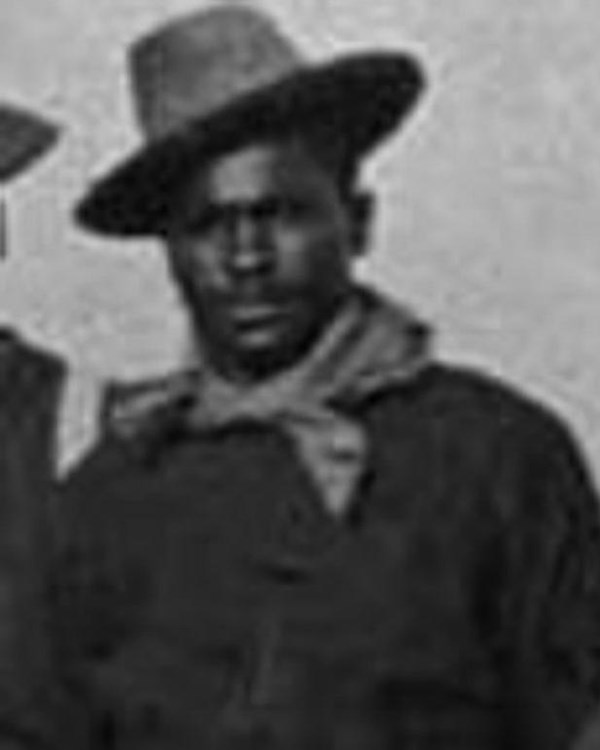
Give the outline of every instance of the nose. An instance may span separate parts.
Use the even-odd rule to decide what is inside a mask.
[[[250,209],[238,210],[231,219],[229,235],[228,263],[231,272],[240,275],[248,275],[266,272],[271,266],[274,258],[272,239],[266,223],[262,217],[257,215]]]

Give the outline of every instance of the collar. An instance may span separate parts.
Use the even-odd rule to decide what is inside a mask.
[[[255,385],[240,385],[229,382],[218,375],[202,355],[201,348],[196,351],[190,367],[157,380],[133,385],[113,385],[108,393],[105,412],[109,429],[121,437],[147,447],[164,445],[175,435],[192,432],[209,432],[242,420],[272,423],[290,437],[300,459],[307,469],[330,512],[337,516],[345,511],[364,467],[367,446],[363,428],[346,415],[347,407],[381,390],[413,379],[428,361],[428,329],[403,308],[368,288],[358,286],[306,357],[291,368]]]

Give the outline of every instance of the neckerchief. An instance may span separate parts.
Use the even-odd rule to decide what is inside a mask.
[[[359,287],[334,318],[310,353],[295,366],[255,385],[241,385],[225,380],[212,369],[200,350],[196,351],[194,364],[188,369],[148,383],[113,386],[107,395],[106,412],[109,429],[128,439],[164,433],[174,428],[195,432],[208,432],[248,420],[277,425],[290,438],[299,458],[311,476],[329,513],[337,518],[347,511],[357,482],[364,470],[368,446],[364,428],[344,411],[344,407],[414,376],[425,364],[427,352],[427,329],[402,308],[369,289]]]

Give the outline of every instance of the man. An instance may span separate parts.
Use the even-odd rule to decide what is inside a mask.
[[[49,637],[45,570],[52,561],[55,482],[73,467],[93,441],[97,429],[100,386],[96,380],[67,365],[60,355],[31,341],[12,325],[0,325],[0,734],[0,750],[38,746],[43,737],[52,737],[63,716],[62,683],[54,684],[55,667],[53,639]],[[0,102],[0,200],[5,201],[14,183],[24,178],[39,161],[55,147],[60,133],[59,127],[45,116],[10,102]],[[5,202],[0,202],[0,261],[10,256],[8,212]],[[70,742],[70,729],[61,729],[61,739]],[[67,702],[69,716],[71,704]]]
[[[47,469],[52,463],[52,435],[59,390],[63,375],[63,365],[56,356],[26,342],[10,327],[3,326],[0,330],[0,395],[2,403],[0,411],[0,424],[2,451],[0,458],[2,469],[0,473],[4,498],[13,493],[7,488],[23,484],[25,478],[12,480],[12,465],[20,464],[19,473],[31,472],[28,482],[38,483],[48,473]],[[8,103],[0,103],[0,190],[4,191],[54,145],[58,134],[56,126],[40,116]],[[8,233],[5,204],[1,203],[0,256],[3,260],[8,254]]]
[[[52,576],[54,632],[63,683],[77,700],[78,718],[93,748],[174,750],[240,748],[363,750],[391,749],[566,750],[600,694],[600,540],[596,497],[577,450],[563,425],[542,406],[483,375],[437,363],[428,349],[427,328],[407,312],[353,281],[353,263],[367,248],[372,198],[359,187],[359,163],[408,114],[424,85],[420,65],[403,53],[368,53],[311,66],[263,14],[239,7],[222,6],[173,21],[142,38],[132,50],[133,81],[138,111],[147,139],[139,151],[94,185],[76,212],[84,226],[108,235],[161,237],[174,279],[194,326],[194,357],[183,371],[156,382],[113,387],[106,405],[106,437],[64,484],[61,500],[58,553]]]
[[[42,623],[43,566],[48,549],[46,530],[49,516],[51,486],[53,478],[60,396],[66,368],[59,357],[23,339],[12,327],[5,326],[0,329],[0,552],[2,563],[0,569],[0,725],[4,728],[13,712],[29,698],[30,689],[42,684],[47,662]],[[4,101],[0,106],[0,189],[4,192],[54,146],[58,135],[58,128],[44,117]],[[2,734],[0,745],[3,749],[15,746],[38,730],[37,721],[30,715],[27,722]],[[5,205],[1,203],[0,256],[3,260],[8,253],[7,240],[8,236]]]
[[[43,477],[65,474],[94,441],[97,425],[100,386],[96,379],[70,367],[67,375],[67,367],[59,355],[29,341],[12,325],[0,325],[0,370],[1,390],[0,429],[5,437],[2,442],[6,450],[15,451],[27,459],[21,464],[29,475],[28,483],[41,481]],[[55,147],[60,133],[59,127],[46,117],[9,102],[0,102],[0,260],[8,260],[10,253],[9,242],[10,236],[6,198],[14,183],[26,176],[39,160]]]

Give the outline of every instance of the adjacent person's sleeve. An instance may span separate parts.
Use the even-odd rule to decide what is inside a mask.
[[[58,730],[65,739],[55,749],[91,750],[106,741],[108,747],[114,727],[109,697],[104,691],[101,673],[120,644],[139,626],[145,590],[139,569],[130,562],[130,551],[123,541],[118,508],[131,490],[127,477],[134,473],[129,455],[118,442],[109,437],[100,441],[61,483],[55,515],[55,544],[49,591],[49,619],[55,658],[54,678],[64,702]],[[112,514],[106,507],[117,508]]]
[[[93,746],[92,706],[85,665],[88,629],[83,621],[84,613],[93,613],[92,603],[98,598],[94,565],[87,562],[92,556],[92,550],[74,536],[65,521],[68,514],[60,512],[23,521],[22,554],[15,559],[5,558],[0,565],[0,750],[90,750]],[[35,538],[29,520],[36,524],[37,549],[27,551],[26,546]]]
[[[528,430],[519,479],[520,493],[506,526],[505,557],[502,561],[502,585],[498,594],[502,602],[500,622],[500,663],[506,679],[506,705],[509,746],[550,750],[567,750],[600,701],[600,505],[587,468],[573,439],[562,426],[551,418],[544,418],[535,430]]]

